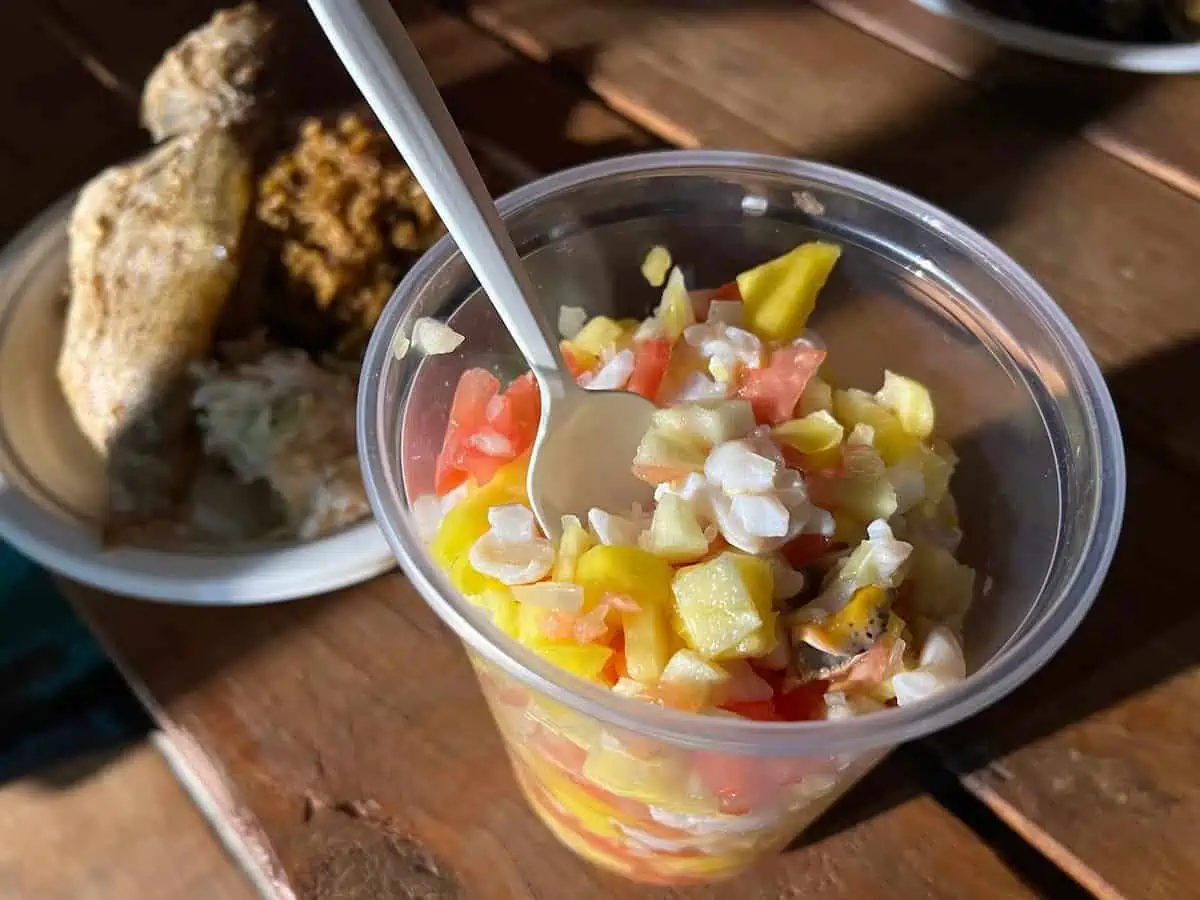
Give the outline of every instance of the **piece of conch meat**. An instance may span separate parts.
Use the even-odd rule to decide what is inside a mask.
[[[111,514],[152,515],[171,510],[190,473],[185,461],[191,446],[188,366],[209,355],[220,318],[238,278],[244,227],[252,200],[253,180],[251,159],[232,133],[214,128],[169,140],[136,162],[107,169],[82,190],[69,222],[70,299],[57,369],[59,380],[78,427],[108,463]]]
[[[274,21],[254,3],[246,3],[233,9],[219,11],[204,25],[188,34],[165,54],[144,85],[141,110],[142,122],[155,142],[215,125],[239,124],[250,117],[261,97],[261,83],[268,60]]]

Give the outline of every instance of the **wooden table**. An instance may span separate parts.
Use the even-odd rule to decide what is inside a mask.
[[[750,148],[824,159],[874,174],[916,191],[986,231],[1038,277],[1075,321],[1104,367],[1121,412],[1129,456],[1130,488],[1124,540],[1096,610],[1058,658],[1016,695],[950,732],[899,751],[793,849],[730,884],[681,892],[638,888],[588,867],[559,847],[523,804],[458,643],[397,573],[338,594],[276,607],[230,610],[172,608],[73,590],[75,601],[165,729],[176,750],[279,898],[465,897],[962,898],[1033,897],[1180,898],[1200,894],[1200,785],[1193,759],[1200,744],[1200,609],[1194,599],[1190,541],[1200,525],[1200,426],[1193,386],[1200,382],[1200,78],[1121,77],[1011,55],[900,0],[659,0],[473,0],[440,9],[405,0],[399,5],[461,124],[540,170],[661,145]],[[0,69],[36,128],[0,137],[1,229],[10,230],[63,190],[140,144],[131,98],[163,46],[207,15],[211,0],[10,1],[2,14]],[[325,85],[346,86],[296,0],[283,9],[312,42],[306,59]]]

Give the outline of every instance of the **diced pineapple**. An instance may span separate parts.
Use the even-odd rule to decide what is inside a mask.
[[[583,765],[582,776],[598,787],[623,797],[673,809],[686,799],[686,780],[689,768],[677,758],[669,755],[646,757],[636,755],[610,741],[594,748]]]
[[[488,512],[492,507],[517,503],[527,505],[526,482],[528,455],[504,465],[483,488],[474,488],[446,514],[431,545],[431,556],[443,569],[450,570],[456,560],[467,553],[475,542],[490,529]]]
[[[840,445],[844,435],[844,430],[840,423],[827,411],[817,411],[800,418],[785,422],[772,429],[772,437],[779,443],[805,454],[818,454],[832,449]]]
[[[706,660],[694,651],[685,648],[677,651],[670,657],[659,680],[659,698],[670,705],[680,708],[697,710],[711,705],[715,691],[721,685],[730,681],[731,676],[728,671]]]
[[[926,440],[931,436],[935,423],[935,414],[931,394],[925,386],[914,380],[886,370],[883,386],[875,395],[879,403],[894,414],[906,432],[921,440]]]
[[[672,263],[669,251],[661,246],[654,246],[647,253],[641,267],[642,275],[652,287],[662,287]]]
[[[849,514],[853,518],[865,522],[881,519],[887,520],[896,513],[899,507],[899,500],[895,488],[884,473],[875,477],[863,476],[848,477],[837,483],[835,490],[839,510]]]
[[[695,315],[689,294],[682,274],[678,268],[673,268],[667,278],[661,301],[656,311],[656,316],[662,327],[665,337],[673,342],[678,339],[686,328],[695,323]]]
[[[841,254],[841,248],[823,241],[802,244],[786,254],[739,275],[736,281],[744,304],[746,327],[764,340],[791,341],[802,333],[813,310],[818,296]]]
[[[572,350],[584,355],[592,362],[599,358],[604,350],[618,344],[626,332],[620,324],[607,316],[597,316],[588,321],[570,342]]]
[[[665,605],[645,605],[639,611],[622,613],[622,623],[625,645],[625,667],[630,677],[642,683],[652,683],[659,678],[668,660],[671,651],[670,632]]]
[[[652,423],[655,429],[670,432],[677,432],[699,442],[708,448],[733,440],[745,437],[753,431],[757,425],[751,405],[746,400],[717,400],[685,404],[659,410],[653,414]]]
[[[874,431],[874,445],[887,465],[893,465],[918,450],[921,445],[917,438],[905,431],[899,420],[892,413],[877,402],[874,396],[857,389],[836,390],[833,395],[834,414],[844,427],[851,430],[858,424],[869,426]]]
[[[568,642],[556,642],[541,640],[526,644],[529,648],[550,662],[583,679],[592,681],[603,682],[602,674],[613,652],[609,647],[596,644],[579,644]]]
[[[919,452],[920,467],[925,486],[924,497],[927,502],[936,505],[940,503],[947,494],[954,467],[953,463],[949,461],[941,455],[923,446]]]
[[[574,581],[576,567],[579,557],[595,544],[591,535],[576,516],[569,515],[562,518],[562,536],[560,540],[551,577],[556,581]]]
[[[694,562],[708,554],[709,543],[699,522],[690,505],[676,494],[665,494],[656,505],[649,531],[645,535],[645,543],[643,548],[670,563],[679,564]]]
[[[725,552],[711,560],[679,570],[675,575],[673,586],[675,618],[681,634],[688,646],[710,660],[730,650],[765,625],[756,593],[762,590],[756,573],[739,564],[739,554]],[[771,589],[768,581],[767,598],[770,603]]]
[[[705,448],[693,438],[680,432],[651,427],[644,436],[638,446],[633,465],[633,473],[641,479],[654,484],[675,480],[693,472],[702,472],[707,454]]]
[[[948,550],[935,544],[922,542],[914,546],[909,576],[914,588],[912,600],[913,606],[921,615],[933,620],[959,626],[974,597],[975,573],[973,569],[958,562]]]
[[[731,553],[749,591],[763,624],[735,644],[731,649],[721,653],[715,658],[722,661],[735,659],[754,658],[767,655],[774,649],[778,641],[778,631],[776,627],[778,615],[774,608],[774,569],[769,559],[737,553]]]
[[[819,411],[832,411],[832,385],[824,378],[818,375],[812,377],[805,388],[798,406],[798,411],[803,417]]]

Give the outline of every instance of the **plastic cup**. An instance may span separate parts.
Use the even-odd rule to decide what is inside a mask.
[[[486,614],[457,592],[424,550],[407,503],[432,489],[433,468],[457,378],[468,367],[486,366],[505,380],[523,372],[522,361],[452,242],[443,239],[407,274],[382,315],[365,359],[359,399],[359,449],[373,510],[400,563],[426,600],[467,646],[524,792],[545,824],[580,856],[639,881],[676,884],[728,877],[783,846],[896,745],[958,722],[1010,692],[1044,664],[1076,628],[1100,587],[1118,536],[1125,491],[1124,458],[1116,416],[1100,372],[1078,334],[1043,290],[995,245],[936,208],[881,183],[830,166],[750,154],[705,151],[654,153],[614,159],[552,175],[506,196],[499,205],[551,316],[564,304],[616,316],[645,316],[658,296],[641,278],[639,266],[651,245],[668,246],[693,287],[710,287],[805,240],[822,237],[842,243],[844,254],[811,323],[825,340],[838,383],[875,389],[886,367],[916,377],[933,390],[942,434],[962,458],[953,484],[966,537],[960,557],[980,572],[980,590],[964,631],[970,676],[963,684],[923,703],[835,721],[778,723],[682,713],[620,696],[571,676],[507,637]],[[446,317],[467,337],[459,352],[448,356],[394,358],[391,340],[420,316]]]

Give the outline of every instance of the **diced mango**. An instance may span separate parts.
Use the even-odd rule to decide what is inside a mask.
[[[752,408],[746,400],[709,401],[685,404],[659,410],[651,417],[654,429],[683,435],[689,444],[699,443],[707,448],[747,436],[757,427]]]
[[[886,370],[883,386],[875,395],[879,403],[894,414],[906,432],[921,440],[929,439],[934,429],[935,417],[933,402],[929,391],[924,385],[910,378]]]
[[[690,505],[675,494],[665,494],[655,507],[650,528],[646,535],[644,548],[656,556],[673,564],[695,562],[708,554],[709,543],[699,522]]]
[[[764,340],[791,341],[802,333],[813,310],[818,296],[841,254],[840,246],[823,242],[811,242],[800,245],[786,254],[740,274],[737,278],[739,292],[744,303],[746,327]]]
[[[804,454],[817,454],[833,449],[841,444],[844,434],[844,428],[828,411],[817,411],[781,424],[772,428],[772,436],[777,442]]]
[[[575,516],[564,516],[562,523],[563,527],[562,534],[556,554],[552,577],[556,581],[570,581],[574,580],[578,560],[582,554],[592,547],[595,543],[590,533]]]
[[[494,506],[517,503],[528,504],[526,485],[528,454],[504,465],[484,487],[472,487],[468,494],[445,515],[431,546],[431,554],[435,562],[448,572],[459,557],[467,553],[475,542],[489,530],[488,511]]]
[[[711,560],[681,569],[675,575],[673,586],[675,618],[681,634],[689,647],[706,658],[713,659],[726,652],[734,650],[738,643],[765,625],[759,600],[755,595],[761,588],[758,573],[739,563],[739,554],[725,552]],[[768,582],[768,603],[770,595],[770,587]]]
[[[646,605],[637,612],[621,613],[625,645],[625,666],[629,676],[639,682],[652,683],[659,678],[671,653],[670,629],[665,605]]]
[[[874,445],[887,465],[893,465],[921,448],[920,440],[906,432],[898,418],[877,402],[874,396],[857,389],[836,390],[833,395],[833,414],[846,429],[851,430],[857,425],[868,425],[874,432]]]
[[[594,362],[606,348],[615,346],[622,338],[625,332],[620,324],[607,316],[596,316],[588,321],[570,342],[572,350],[587,357],[590,362]]]
[[[550,662],[585,680],[602,682],[602,674],[613,652],[609,647],[596,644],[583,644],[539,640],[526,644],[529,648]]]
[[[582,555],[577,564],[575,581],[585,588],[585,606],[590,609],[603,599],[605,593],[627,595],[643,608],[654,606],[666,608],[670,601],[673,570],[667,563],[646,551],[635,547],[602,545],[591,548]]]
[[[667,339],[674,341],[678,339],[686,328],[695,323],[695,316],[690,297],[682,274],[678,268],[673,268],[667,278],[661,301],[656,311],[656,316]]]
[[[468,554],[463,554],[454,563],[450,571],[450,580],[471,602],[487,611],[498,628],[513,637],[519,637],[518,618],[518,606],[509,587],[501,582],[477,571],[471,566]]]

